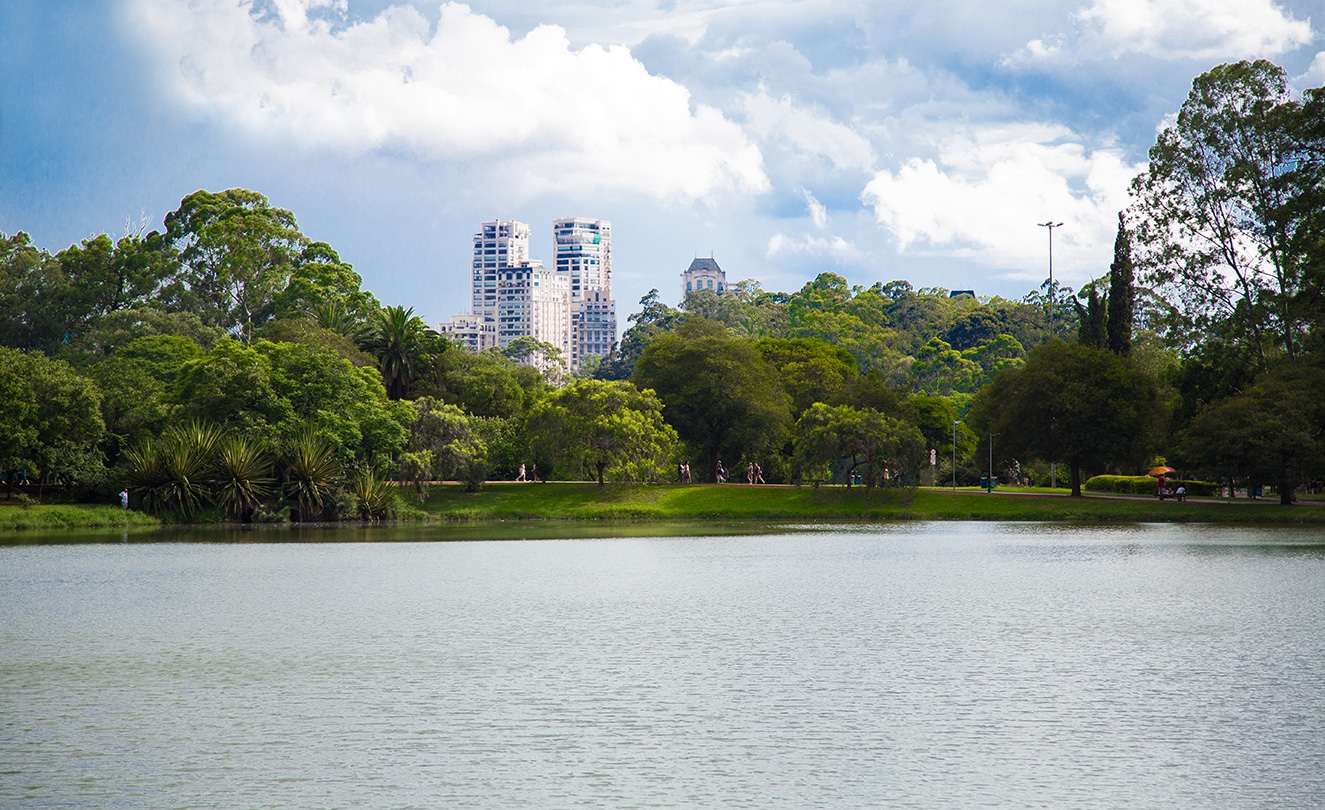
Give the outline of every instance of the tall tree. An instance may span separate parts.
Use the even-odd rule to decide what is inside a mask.
[[[1124,212],[1118,212],[1118,226],[1114,249],[1114,259],[1110,266],[1110,284],[1107,302],[1107,347],[1116,354],[1126,357],[1131,351],[1135,312],[1134,266],[1131,255],[1130,235],[1127,230]]]
[[[1292,136],[1303,114],[1302,104],[1291,97],[1284,69],[1264,60],[1221,65],[1197,77],[1174,125],[1163,129],[1151,150],[1148,170],[1133,181],[1135,243],[1146,280],[1178,305],[1189,344],[1213,333],[1250,346],[1262,370],[1277,353],[1295,359],[1301,334],[1305,263],[1296,239],[1305,212],[1294,213],[1294,168],[1320,159],[1303,153],[1303,144]]]
[[[249,343],[254,328],[273,316],[276,296],[286,287],[291,274],[299,264],[308,240],[298,229],[292,212],[272,206],[264,195],[244,189],[231,189],[217,193],[200,190],[185,197],[178,209],[166,216],[167,237],[185,266],[184,289],[177,291],[184,308],[195,307],[208,323],[224,328]]]
[[[1077,296],[1086,295],[1088,304],[1084,307],[1074,298],[1073,303],[1078,315],[1078,343],[1096,348],[1108,348],[1108,301],[1100,296],[1096,283],[1090,283]]]

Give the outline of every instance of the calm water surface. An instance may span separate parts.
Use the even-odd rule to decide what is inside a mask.
[[[1308,808],[1325,804],[1325,539],[1319,531],[1160,526],[1090,529],[1008,524],[916,524],[726,536],[463,542],[373,542],[281,543],[287,534],[244,535],[244,542],[0,546],[0,807],[850,808],[855,807]],[[373,537],[325,533],[327,541]]]

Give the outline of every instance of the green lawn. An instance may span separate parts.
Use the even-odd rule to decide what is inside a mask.
[[[862,488],[754,487],[739,485],[610,485],[606,487],[577,483],[522,484],[490,484],[479,493],[467,493],[458,485],[434,485],[422,510],[435,519],[469,521],[541,519],[582,520],[780,520],[803,521],[908,520],[966,520],[1119,522],[1325,523],[1325,506],[1284,507],[1265,503],[1202,501],[1177,502],[1097,496],[1070,498],[1054,494],[988,494],[978,490],[866,490]]]
[[[58,529],[78,529],[158,526],[160,522],[155,518],[136,511],[124,511],[116,506],[76,504],[43,505],[35,504],[25,505],[18,502],[0,499],[0,531]]]

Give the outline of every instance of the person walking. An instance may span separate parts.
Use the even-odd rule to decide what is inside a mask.
[[[518,471],[518,474],[515,481],[520,482],[526,482],[528,481],[526,473],[526,466],[524,463],[520,463]]]
[[[129,502],[129,493],[126,487],[119,494],[121,509],[127,511]]]
[[[755,484],[755,466],[752,461],[748,463],[747,474],[747,483],[751,485]]]
[[[761,466],[756,463],[754,466],[754,474],[755,478],[754,483],[759,484],[766,484],[762,476],[762,470]]]
[[[725,483],[727,480],[727,474],[720,459],[717,461],[716,478],[717,483]]]

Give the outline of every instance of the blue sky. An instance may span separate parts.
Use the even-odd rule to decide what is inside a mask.
[[[647,0],[441,3],[397,0],[0,0],[0,232],[26,231],[52,252],[95,233],[154,227],[192,190],[246,186],[295,213],[305,234],[334,245],[384,303],[412,305],[432,323],[467,308],[469,239],[483,220],[514,217],[532,225],[534,257],[550,259],[550,221],[561,216],[597,216],[614,222],[614,289],[622,319],[652,286],[673,304],[679,297],[679,274],[696,255],[713,255],[733,279],[757,278],[765,289],[791,291],[827,269],[862,285],[895,279],[1019,298],[1046,276],[1046,218],[1067,223],[1055,233],[1055,276],[1074,286],[1107,270],[1117,214],[1159,128],[1177,112],[1195,75],[1222,61],[1265,57],[1285,66],[1297,89],[1325,85],[1325,16],[1316,2],[1256,0],[1141,0],[868,2],[864,0]]]

